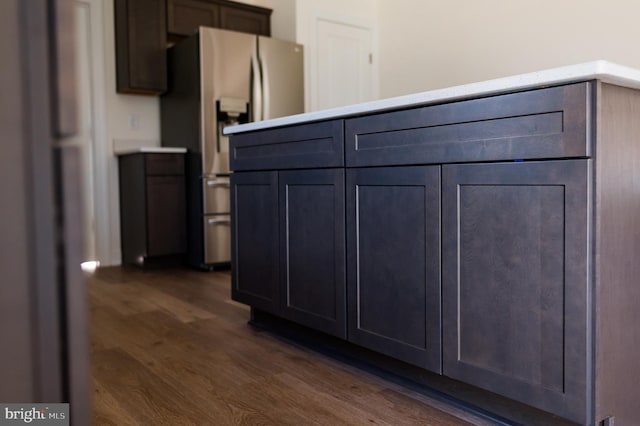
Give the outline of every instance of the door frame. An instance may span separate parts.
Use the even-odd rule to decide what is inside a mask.
[[[91,112],[93,128],[91,134],[92,147],[90,153],[92,176],[86,176],[86,182],[90,187],[88,192],[92,194],[92,200],[84,200],[92,203],[94,214],[94,223],[86,227],[86,232],[93,232],[94,249],[85,248],[85,253],[93,251],[95,259],[86,260],[97,260],[104,264],[111,264],[111,234],[109,208],[109,188],[108,157],[111,153],[107,144],[107,131],[106,98],[105,88],[106,82],[105,72],[104,7],[101,0],[75,0],[77,13],[82,8],[87,9],[88,19],[88,34],[84,35],[88,38],[89,79]]]

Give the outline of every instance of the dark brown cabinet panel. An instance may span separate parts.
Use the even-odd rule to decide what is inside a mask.
[[[164,0],[115,0],[114,4],[116,44],[117,92],[121,93],[144,94],[159,94],[167,90],[166,37],[166,12]]]
[[[220,8],[217,4],[205,1],[197,0],[167,0],[167,29],[170,36],[189,36],[197,31],[199,26],[220,27]]]
[[[280,309],[279,272],[278,206],[278,172],[257,172],[235,173],[231,175],[232,255],[232,298],[271,313],[278,314]]]
[[[156,260],[164,259],[168,256],[182,257],[186,250],[186,190],[183,154],[154,154],[137,153],[119,156],[120,206],[122,261],[126,264],[135,264],[143,266]]]
[[[282,316],[307,326],[346,339],[346,309],[344,215],[344,169],[327,169],[279,172],[279,178],[281,286],[281,302]]]
[[[147,176],[146,180],[147,204],[147,238],[148,256],[160,256],[170,254],[180,254],[186,252],[186,231],[185,176],[180,174],[175,176]]]
[[[435,372],[441,372],[440,251],[440,166],[435,166],[356,169],[347,169],[347,216],[349,340],[358,344]]]
[[[345,132],[346,167],[363,166],[445,163],[581,157],[590,156],[591,144],[592,83],[583,82],[569,85],[442,104],[372,115],[346,120]]]
[[[270,17],[271,11],[267,9],[232,7],[222,5],[220,8],[220,28],[266,36],[270,36]]]
[[[586,378],[589,357],[590,325],[588,306],[588,192],[589,159],[527,163],[443,165],[443,286],[444,374],[557,414],[581,423],[585,422],[588,385]]]
[[[297,126],[272,129],[259,132],[243,133],[233,136],[234,145],[230,153],[230,169],[237,171],[248,170],[271,169],[279,170],[286,169],[303,169],[344,166],[344,150],[343,137],[344,127],[342,119]]]

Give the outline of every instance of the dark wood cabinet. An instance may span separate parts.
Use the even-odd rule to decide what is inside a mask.
[[[279,314],[280,306],[278,217],[278,173],[274,171],[258,172],[235,173],[231,175],[232,255],[232,298],[270,313]]]
[[[443,373],[448,376],[545,409],[569,418],[580,419],[585,415],[588,392],[586,380],[589,329],[588,294],[588,178],[591,169],[589,160],[556,161],[521,163],[443,165],[443,330],[444,336]]]
[[[184,155],[171,153],[136,153],[119,156],[119,163],[122,261],[126,264],[136,264],[141,266],[152,263],[157,260],[167,260],[168,255],[180,259],[186,251],[186,188],[184,170]]]
[[[260,35],[269,36],[271,32],[270,25],[270,10],[252,7],[230,7],[227,5],[220,5],[220,28],[236,31],[250,33]]]
[[[114,0],[116,59],[116,84],[118,93],[145,94],[159,94],[167,90],[166,37],[166,17],[165,0]]]
[[[440,256],[440,166],[418,167],[347,169],[347,211],[349,340],[358,344],[404,361],[439,373],[441,369]]]
[[[117,89],[117,93],[159,95],[167,90],[167,44],[177,42],[196,32],[199,26],[213,27],[267,36],[271,34],[270,23],[271,9],[225,0],[114,0]]]
[[[281,313],[283,317],[313,328],[346,339],[346,296],[344,222],[344,169],[325,169],[319,170],[279,171],[279,228],[281,269]]]
[[[175,39],[177,35],[185,37],[197,32],[199,26],[220,27],[220,8],[217,4],[200,0],[167,0],[167,30],[170,38]]]
[[[386,367],[521,424],[632,424],[640,417],[636,396],[640,382],[638,314],[640,264],[632,259],[640,247],[640,223],[638,211],[640,144],[640,90],[590,81],[398,109],[310,123],[238,133],[230,137],[231,167],[238,176],[251,173],[244,170],[272,170],[279,175],[279,228],[280,254],[280,310],[272,313],[309,326],[308,311],[332,318],[329,308],[331,283],[331,260],[338,260],[339,247],[330,245],[344,227],[346,242],[347,341],[387,356],[383,358],[343,342],[330,344]],[[339,221],[338,169],[345,172],[345,223]],[[249,245],[253,234],[239,225],[235,237]],[[241,274],[251,269],[254,261],[236,266]],[[258,321],[270,321],[257,310]],[[268,324],[280,327],[280,318]],[[289,303],[292,312],[281,309]]]
[[[326,333],[346,339],[345,215],[344,168],[334,168],[343,165],[343,124],[341,119],[287,129],[260,132],[260,143],[256,144],[253,136],[235,138],[236,148],[232,152],[230,160],[234,172],[231,177],[232,196],[232,295],[233,299]],[[269,171],[252,171],[259,167]]]

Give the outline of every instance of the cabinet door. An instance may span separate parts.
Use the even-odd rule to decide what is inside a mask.
[[[326,169],[279,172],[281,280],[281,298],[282,316],[305,325],[342,338],[346,338],[345,272],[344,209],[344,169]]]
[[[349,340],[355,343],[418,366],[437,372],[441,372],[440,245],[440,166],[356,169],[347,170],[347,223]]]
[[[279,313],[279,253],[278,230],[278,201],[277,172],[240,172],[231,174],[232,251],[232,299],[274,314]]]
[[[147,256],[155,256],[178,254],[186,253],[186,187],[184,175],[175,175],[171,176],[146,176],[147,246]]]
[[[270,36],[270,17],[271,9],[253,8],[252,9],[240,7],[231,7],[223,5],[220,8],[220,28],[265,36]]]
[[[590,339],[588,259],[589,159],[531,163],[443,165],[443,310],[444,374],[579,422],[585,423],[589,368],[587,343]]]
[[[220,6],[210,2],[199,0],[167,0],[167,30],[170,35],[184,36],[188,36],[197,32],[199,26],[215,27],[219,27],[220,16]]]
[[[117,92],[122,93],[145,94],[158,94],[167,90],[166,39],[166,15],[165,4],[163,0],[115,0],[115,17],[117,80]]]

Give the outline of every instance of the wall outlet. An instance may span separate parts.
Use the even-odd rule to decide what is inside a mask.
[[[139,129],[140,125],[140,119],[138,115],[136,114],[130,114],[129,117],[129,129],[135,131]]]

